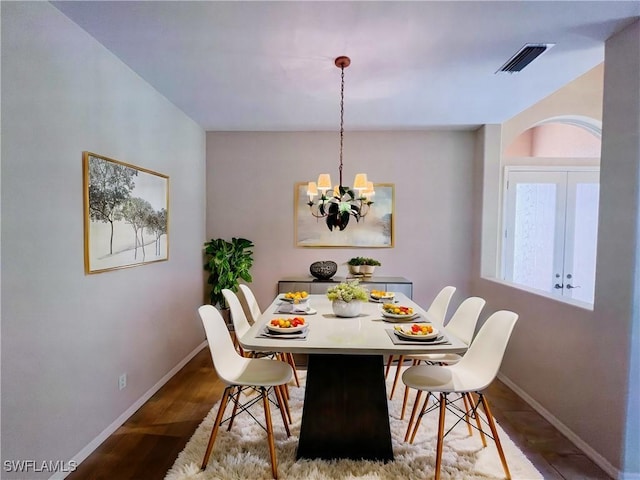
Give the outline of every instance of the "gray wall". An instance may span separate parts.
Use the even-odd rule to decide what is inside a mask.
[[[414,299],[427,306],[439,290],[447,284],[457,285],[459,298],[468,293],[471,247],[470,241],[472,216],[471,196],[474,146],[474,133],[465,131],[390,132],[346,132],[345,137],[343,182],[350,185],[356,172],[365,171],[375,183],[395,183],[395,248],[304,248],[295,246],[293,211],[295,183],[316,179],[319,173],[329,172],[337,184],[339,157],[339,134],[332,132],[253,133],[207,132],[207,237],[245,237],[256,242],[252,286],[263,309],[274,297],[278,280],[284,276],[309,276],[309,264],[319,260],[335,260],[339,265],[338,275],[347,275],[346,261],[353,256],[375,257],[381,261],[382,266],[376,268],[376,276],[404,276],[414,282]],[[346,229],[358,227],[350,224]]]
[[[53,6],[46,2],[2,3],[2,460],[69,460],[93,440],[202,343],[204,336],[196,311],[203,298],[201,246],[204,236],[204,204],[205,132]],[[87,150],[170,175],[170,261],[94,275],[83,274],[83,223],[82,150]],[[128,373],[128,387],[119,392],[117,378],[123,371]],[[14,477],[38,478],[35,473],[22,473]],[[13,477],[5,471],[1,478]]]

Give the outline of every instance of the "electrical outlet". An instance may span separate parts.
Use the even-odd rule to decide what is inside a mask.
[[[127,375],[128,374],[124,373],[120,375],[118,380],[119,390],[123,390],[127,385]]]

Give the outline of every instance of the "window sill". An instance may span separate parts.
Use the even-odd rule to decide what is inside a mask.
[[[547,292],[504,280],[492,277],[480,277],[484,280],[488,281],[519,290],[534,295],[542,297],[562,303],[577,307],[585,310],[592,311],[594,310],[594,305],[586,302],[556,295]]]

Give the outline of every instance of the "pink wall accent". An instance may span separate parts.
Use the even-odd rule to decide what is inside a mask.
[[[504,156],[509,157],[532,157],[532,145],[533,129],[528,129],[518,136],[516,138],[504,151]]]
[[[577,126],[559,123],[551,123],[537,126],[533,129],[532,140],[532,156],[537,157],[600,157],[600,151],[601,143],[600,139],[583,128]]]
[[[600,158],[601,140],[590,132],[578,126],[561,123],[548,123],[528,129],[521,134],[505,149],[504,157],[542,157],[565,158]]]

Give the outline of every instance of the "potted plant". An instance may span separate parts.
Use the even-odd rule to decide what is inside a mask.
[[[363,302],[367,301],[368,297],[368,292],[364,287],[360,286],[358,281],[344,282],[332,287],[327,290],[327,298],[332,301],[332,306],[334,314],[339,317],[354,317],[359,315],[361,311]]]
[[[349,266],[349,270],[351,274],[360,274],[361,272],[361,267],[363,264],[364,257],[352,257],[347,263]]]
[[[381,266],[381,264],[378,260],[371,258],[362,258],[362,265],[359,271],[366,276],[370,276],[373,275],[376,266]]]
[[[225,288],[237,292],[240,278],[246,282],[252,282],[250,271],[253,263],[253,252],[251,248],[255,246],[251,241],[243,238],[232,238],[231,242],[219,238],[210,240],[204,243],[204,252],[207,258],[204,269],[209,272],[208,283],[211,287],[210,294],[210,301],[212,305],[217,306],[221,309],[228,309],[222,292]]]

